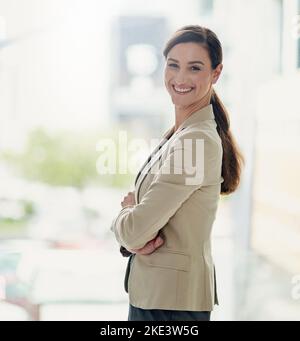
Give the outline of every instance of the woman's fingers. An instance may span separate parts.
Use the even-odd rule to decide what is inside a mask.
[[[164,243],[164,239],[160,236],[159,236],[155,239],[154,244],[155,249],[163,245]]]
[[[121,206],[123,207],[129,205],[135,205],[135,196],[134,192],[128,192],[128,195],[124,197],[123,201],[121,202]]]
[[[143,255],[147,255],[153,253],[156,249],[160,247],[164,244],[164,240],[161,236],[157,236],[156,238],[150,241],[143,247],[139,249],[131,250],[134,253]]]
[[[150,254],[155,250],[154,243],[155,242],[151,241],[149,242],[142,248],[138,250],[137,251],[138,255],[139,254],[145,255]]]

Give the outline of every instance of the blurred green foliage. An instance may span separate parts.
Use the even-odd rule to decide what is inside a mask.
[[[30,180],[39,181],[55,186],[72,186],[80,189],[89,184],[98,184],[116,187],[126,187],[130,185],[133,180],[133,174],[118,174],[118,170],[113,174],[98,174],[96,167],[97,159],[100,153],[96,151],[97,142],[103,138],[109,138],[115,141],[116,148],[118,146],[117,133],[112,132],[105,135],[98,132],[78,133],[66,131],[62,131],[52,134],[42,129],[36,129],[29,134],[26,145],[21,153],[7,151],[1,154],[3,159],[19,173],[17,174]]]
[[[36,210],[33,202],[25,199],[16,200],[4,198],[0,198],[0,228],[1,234],[6,233],[14,234],[19,233],[26,230],[27,224],[29,220],[33,217],[36,212]],[[3,214],[3,211],[1,211],[1,206],[4,205],[10,205],[14,208],[8,214],[7,212]],[[17,214],[15,213],[17,208]]]

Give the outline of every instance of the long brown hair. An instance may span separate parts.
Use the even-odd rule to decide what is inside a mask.
[[[220,99],[214,90],[213,90],[210,103],[212,104],[216,123],[217,123],[217,130],[222,142],[223,151],[222,168],[222,176],[224,180],[221,185],[221,194],[230,194],[236,190],[240,182],[242,165],[244,164],[244,159],[230,130],[230,124],[228,112]],[[196,25],[189,25],[183,27],[176,31],[166,44],[163,53],[163,54],[166,59],[170,50],[176,45],[180,43],[194,42],[199,44],[207,50],[211,61],[212,68],[214,69],[222,62],[223,58],[222,46],[216,34],[207,28]]]

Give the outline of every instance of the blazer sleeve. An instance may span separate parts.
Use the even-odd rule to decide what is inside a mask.
[[[115,234],[117,241],[128,250],[137,249],[141,248],[149,241],[156,237],[158,231],[166,225],[169,220],[190,196],[205,183],[207,174],[211,179],[214,173],[219,172],[220,162],[216,162],[220,157],[219,146],[213,141],[202,134],[196,138],[204,141],[202,152],[195,148],[196,141],[195,134],[191,136],[185,136],[180,138],[192,138],[192,148],[182,143],[173,143],[170,147],[170,151],[167,157],[155,175],[154,178],[147,191],[143,196],[141,202],[136,205],[124,207],[113,221],[111,229]],[[195,161],[194,166],[189,162],[181,162],[185,157],[187,155]],[[199,159],[195,159],[197,153]],[[183,156],[180,161],[180,154]]]

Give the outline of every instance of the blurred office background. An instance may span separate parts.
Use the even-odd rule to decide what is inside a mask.
[[[187,24],[199,24],[215,30],[224,46],[224,69],[216,89],[230,113],[232,129],[245,156],[246,164],[240,189],[230,197],[222,197],[214,228],[213,250],[217,271],[220,304],[212,315],[212,320],[300,320],[300,128],[300,0],[188,0],[184,1],[90,0],[0,0],[0,320],[127,320],[128,298],[123,289],[123,279],[127,260],[119,254],[118,247],[109,228],[111,221],[120,209],[120,200],[132,189],[135,173],[103,175],[97,165],[99,154],[97,143],[103,139],[118,141],[119,131],[127,131],[129,138],[148,140],[159,137],[174,121],[173,107],[163,83],[163,45],[177,28]],[[140,155],[140,165],[147,156],[146,152]],[[120,145],[116,153],[122,153]]]

